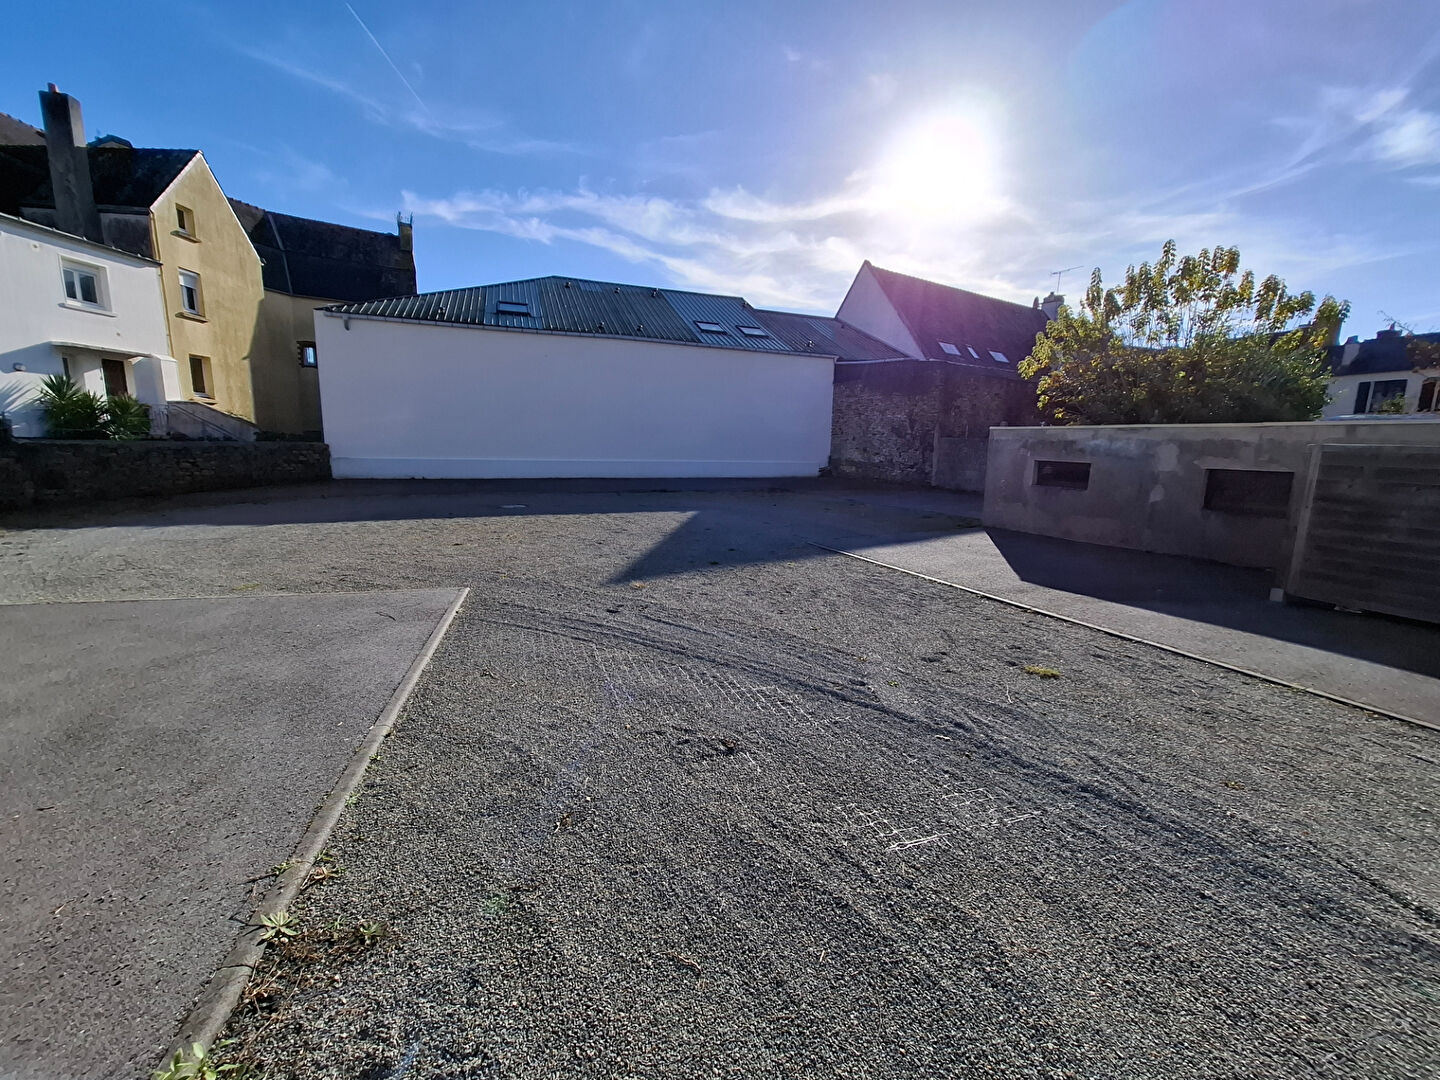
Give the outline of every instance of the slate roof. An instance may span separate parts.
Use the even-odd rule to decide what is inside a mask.
[[[263,263],[262,276],[265,289],[300,296],[345,301],[359,301],[413,294],[417,286],[412,252],[401,250],[399,235],[277,213],[232,198],[228,199]]]
[[[0,145],[44,145],[44,135],[42,131],[19,119],[4,113],[0,113]]]
[[[863,361],[909,359],[904,353],[837,318],[762,309],[756,309],[754,313],[762,325],[792,349],[834,356],[841,361]]]
[[[110,147],[92,148],[87,150],[95,200],[100,209],[148,209],[199,152],[195,150]],[[0,211],[19,216],[22,209],[55,207],[46,146],[0,145]]]
[[[1375,338],[1359,342],[1358,351],[1348,365],[1344,365],[1345,345],[1330,346],[1328,354],[1333,374],[1344,375],[1410,371],[1419,366],[1434,366],[1434,360],[1427,358],[1440,352],[1440,332],[1415,335],[1403,335],[1398,332],[1383,331]],[[1428,345],[1427,357],[1417,356],[1417,346]]]
[[[994,372],[1015,374],[1016,365],[1030,353],[1036,337],[1048,322],[1042,310],[876,267],[866,262],[873,275],[919,346],[925,359],[940,360]],[[955,345],[962,355],[956,356],[945,351],[939,343],[943,341]],[[992,351],[1002,353],[1009,361],[1001,362],[990,355]]]
[[[772,329],[743,298],[636,285],[554,276],[327,307],[333,312],[403,320],[633,338],[780,353],[812,352],[828,356],[834,353],[792,346],[793,334]],[[527,302],[532,315],[517,315],[497,310],[501,301]],[[720,333],[699,330],[699,321],[720,325]],[[764,332],[762,336],[741,332],[746,325]]]

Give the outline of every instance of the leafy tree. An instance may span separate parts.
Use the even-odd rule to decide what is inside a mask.
[[[1038,338],[1032,354],[1018,366],[1022,376],[1036,381],[1039,410],[1051,422],[1067,424],[1121,424],[1276,421],[1315,419],[1326,402],[1330,370],[1325,358],[1326,341],[1347,315],[1349,306],[1328,296],[1317,304],[1313,293],[1290,294],[1281,280],[1273,275],[1258,281],[1252,271],[1241,271],[1239,249],[1221,247],[1178,258],[1174,240],[1167,242],[1157,263],[1128,267],[1123,284],[1105,289],[1098,267],[1077,312],[1065,307]]]

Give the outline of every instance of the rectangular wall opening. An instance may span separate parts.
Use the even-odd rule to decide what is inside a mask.
[[[1204,509],[1217,512],[1248,516],[1284,518],[1288,516],[1294,473],[1286,471],[1207,469]]]
[[[1088,488],[1091,466],[1089,462],[1038,460],[1035,463],[1034,486],[1067,488],[1074,490],[1084,490]]]

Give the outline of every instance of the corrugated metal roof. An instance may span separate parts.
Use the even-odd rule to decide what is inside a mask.
[[[834,356],[842,360],[857,361],[907,359],[906,354],[837,318],[758,309],[754,313],[773,335],[794,350]]]
[[[648,339],[757,351],[833,354],[825,348],[798,348],[767,326],[743,298],[574,278],[545,277],[419,295],[334,305],[328,311],[385,318]],[[529,315],[498,310],[501,302],[526,303]],[[697,323],[717,324],[721,331],[700,330]],[[740,327],[754,327],[766,332],[762,335],[743,333]]]

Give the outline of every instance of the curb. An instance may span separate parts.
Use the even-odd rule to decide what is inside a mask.
[[[295,900],[346,807],[347,800],[358,787],[369,764],[394,725],[409,696],[471,590],[465,586],[448,607],[378,717],[343,770],[334,787],[319,806],[292,855],[291,864],[255,908],[248,923],[184,1020],[160,1067],[166,1069],[177,1053],[188,1053],[196,1043],[208,1051],[223,1030],[263,952],[261,918],[282,912]]]
[[[980,590],[927,575],[852,552],[811,541],[811,546],[994,601],[1030,613],[1044,616],[1095,631],[1133,643],[1147,646],[1283,687],[1302,692],[1377,715],[1435,731],[1440,731],[1440,724],[1385,709],[1184,650],[1174,646],[1139,637]]]

